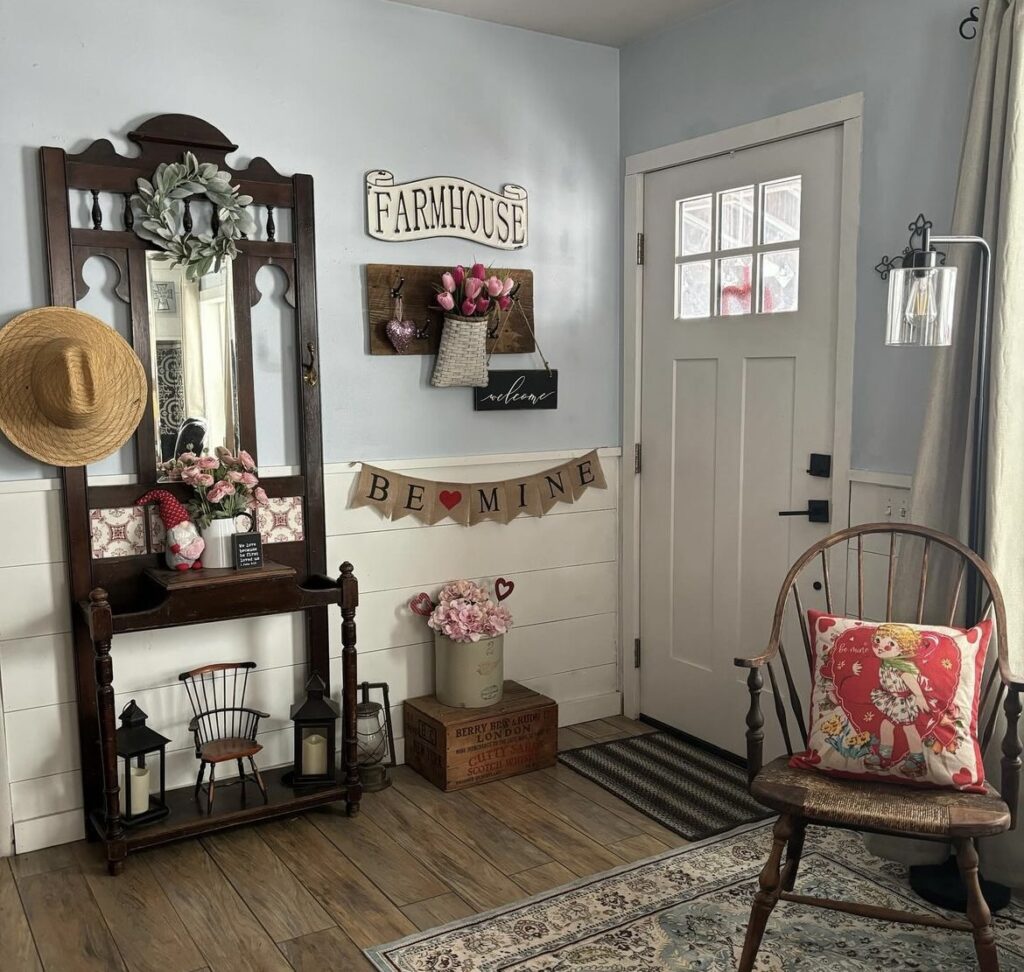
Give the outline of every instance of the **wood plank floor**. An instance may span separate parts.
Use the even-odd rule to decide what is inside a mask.
[[[5,972],[109,972],[209,972],[370,970],[361,949],[524,898],[592,874],[684,844],[683,840],[563,765],[450,794],[442,793],[406,767],[396,768],[391,789],[364,796],[361,815],[352,820],[332,811],[318,812],[132,855],[121,877],[107,878],[99,846],[81,842],[0,860],[0,938]],[[620,716],[560,729],[559,748],[563,750],[651,731],[649,727]]]

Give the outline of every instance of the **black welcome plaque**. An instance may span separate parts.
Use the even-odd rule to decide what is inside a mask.
[[[488,386],[474,389],[474,410],[532,410],[557,408],[558,381],[558,370],[488,370]]]
[[[248,533],[237,533],[232,537],[234,565],[236,569],[249,569],[263,566],[262,538],[260,534],[255,532]]]

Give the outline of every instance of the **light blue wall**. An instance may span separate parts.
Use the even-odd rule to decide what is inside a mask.
[[[906,244],[906,224],[924,210],[942,232],[950,220],[966,110],[978,42],[961,40],[956,28],[971,6],[962,0],[739,0],[626,48],[621,53],[621,139],[624,156],[860,91],[865,93],[863,175],[857,298],[858,310],[854,388],[853,466],[867,470],[913,472],[933,352],[884,348],[882,341],[886,289],[872,269],[883,253],[894,254]]]
[[[180,112],[205,117],[241,146],[238,159],[262,154],[282,172],[310,172],[315,179],[319,322],[323,356],[323,405],[326,461],[586,448],[619,442],[620,186],[618,59],[617,51],[375,0],[180,0],[172,4],[143,0],[39,0],[4,3],[0,55],[0,183],[4,188],[4,241],[0,272],[0,321],[47,300],[36,148],[55,144],[77,152],[92,138],[108,137],[125,152],[124,132],[153,113]],[[428,382],[431,358],[372,358],[365,353],[362,268],[366,262],[468,263],[474,260],[535,270],[537,335],[560,376],[559,410],[534,413],[474,413],[469,389],[432,389]],[[387,245],[364,235],[364,172],[389,167],[399,181],[450,173],[495,189],[509,181],[530,192],[530,244],[512,255],[452,239]],[[0,437],[0,479],[36,478],[54,473],[17,452]],[[257,363],[268,399],[281,384],[280,364],[269,350]],[[268,414],[265,434],[276,443],[260,457],[265,464],[287,459],[278,421]],[[501,362],[520,366],[530,359],[508,357]]]

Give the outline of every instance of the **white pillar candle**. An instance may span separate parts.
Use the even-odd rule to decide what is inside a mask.
[[[147,812],[149,808],[150,780],[150,770],[144,767],[132,766],[129,773],[130,779],[132,816]]]
[[[327,740],[323,735],[312,734],[303,738],[302,761],[302,773],[307,776],[327,774]]]

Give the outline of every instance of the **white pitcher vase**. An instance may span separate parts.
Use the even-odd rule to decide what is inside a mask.
[[[201,558],[202,568],[234,568],[232,537],[239,532],[237,520],[242,517],[247,518],[252,529],[252,519],[249,513],[240,513],[236,518],[213,518],[209,526],[200,530],[205,546]]]

